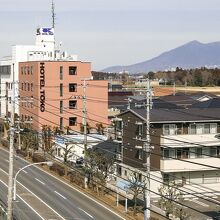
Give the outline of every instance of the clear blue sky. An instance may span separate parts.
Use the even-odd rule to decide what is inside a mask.
[[[147,60],[165,51],[173,48],[192,40],[197,40],[205,43],[215,41],[220,41],[220,0],[76,0],[54,0],[56,7],[56,37],[58,42],[62,41],[64,49],[73,54],[78,54],[80,60],[91,61],[94,70],[99,70],[109,66],[121,64],[126,65]],[[34,33],[37,26],[50,26],[51,22],[50,5],[52,0],[0,0],[0,56],[9,55],[11,50],[11,45],[20,44],[33,44],[35,39]]]

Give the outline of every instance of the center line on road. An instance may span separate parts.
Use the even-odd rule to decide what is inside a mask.
[[[64,199],[68,199],[67,198],[63,196],[63,195],[56,191],[54,191],[55,193]]]
[[[5,159],[6,162],[9,162],[9,160]]]
[[[91,218],[94,219],[92,215],[91,215],[84,210],[80,208],[77,208],[82,211],[86,214]]]
[[[36,178],[34,179],[36,180],[42,184],[43,185],[45,185],[45,183],[40,180]]]

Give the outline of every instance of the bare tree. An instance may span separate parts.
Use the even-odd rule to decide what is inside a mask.
[[[99,149],[90,149],[87,153],[86,159],[85,164],[86,162],[85,171],[88,176],[88,184],[95,182],[97,183],[98,181],[99,185],[99,187],[102,189],[102,193],[105,185],[106,185],[109,175],[114,172],[114,166],[115,158],[110,155],[105,154]]]
[[[182,206],[178,204],[178,207],[175,201],[181,201],[181,195],[179,191],[178,186],[175,182],[172,181],[161,186],[161,188],[159,188],[159,192],[161,196],[160,200],[159,201],[159,206],[165,211],[166,215],[169,219],[170,215],[172,215],[179,218],[180,220],[184,220],[189,219],[190,216],[186,213]]]
[[[136,215],[137,213],[137,200],[139,195],[143,195],[144,192],[146,187],[147,183],[146,177],[141,175],[142,174],[136,171],[132,171],[131,175],[130,173],[129,184],[129,190],[132,192],[133,196],[133,215]]]

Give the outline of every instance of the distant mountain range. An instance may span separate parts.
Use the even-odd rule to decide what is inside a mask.
[[[104,72],[116,72],[127,71],[130,73],[145,73],[150,71],[169,70],[178,67],[186,69],[200,67],[208,66],[209,67],[220,66],[220,42],[204,43],[197,41],[192,41],[169,51],[165,52],[158,56],[152,59],[142,62],[131,65],[125,66],[115,66],[109,67],[101,71]]]

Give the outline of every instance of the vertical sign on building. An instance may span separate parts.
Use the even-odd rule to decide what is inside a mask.
[[[42,62],[40,64],[40,111],[43,112],[45,111],[45,64],[46,63]]]

